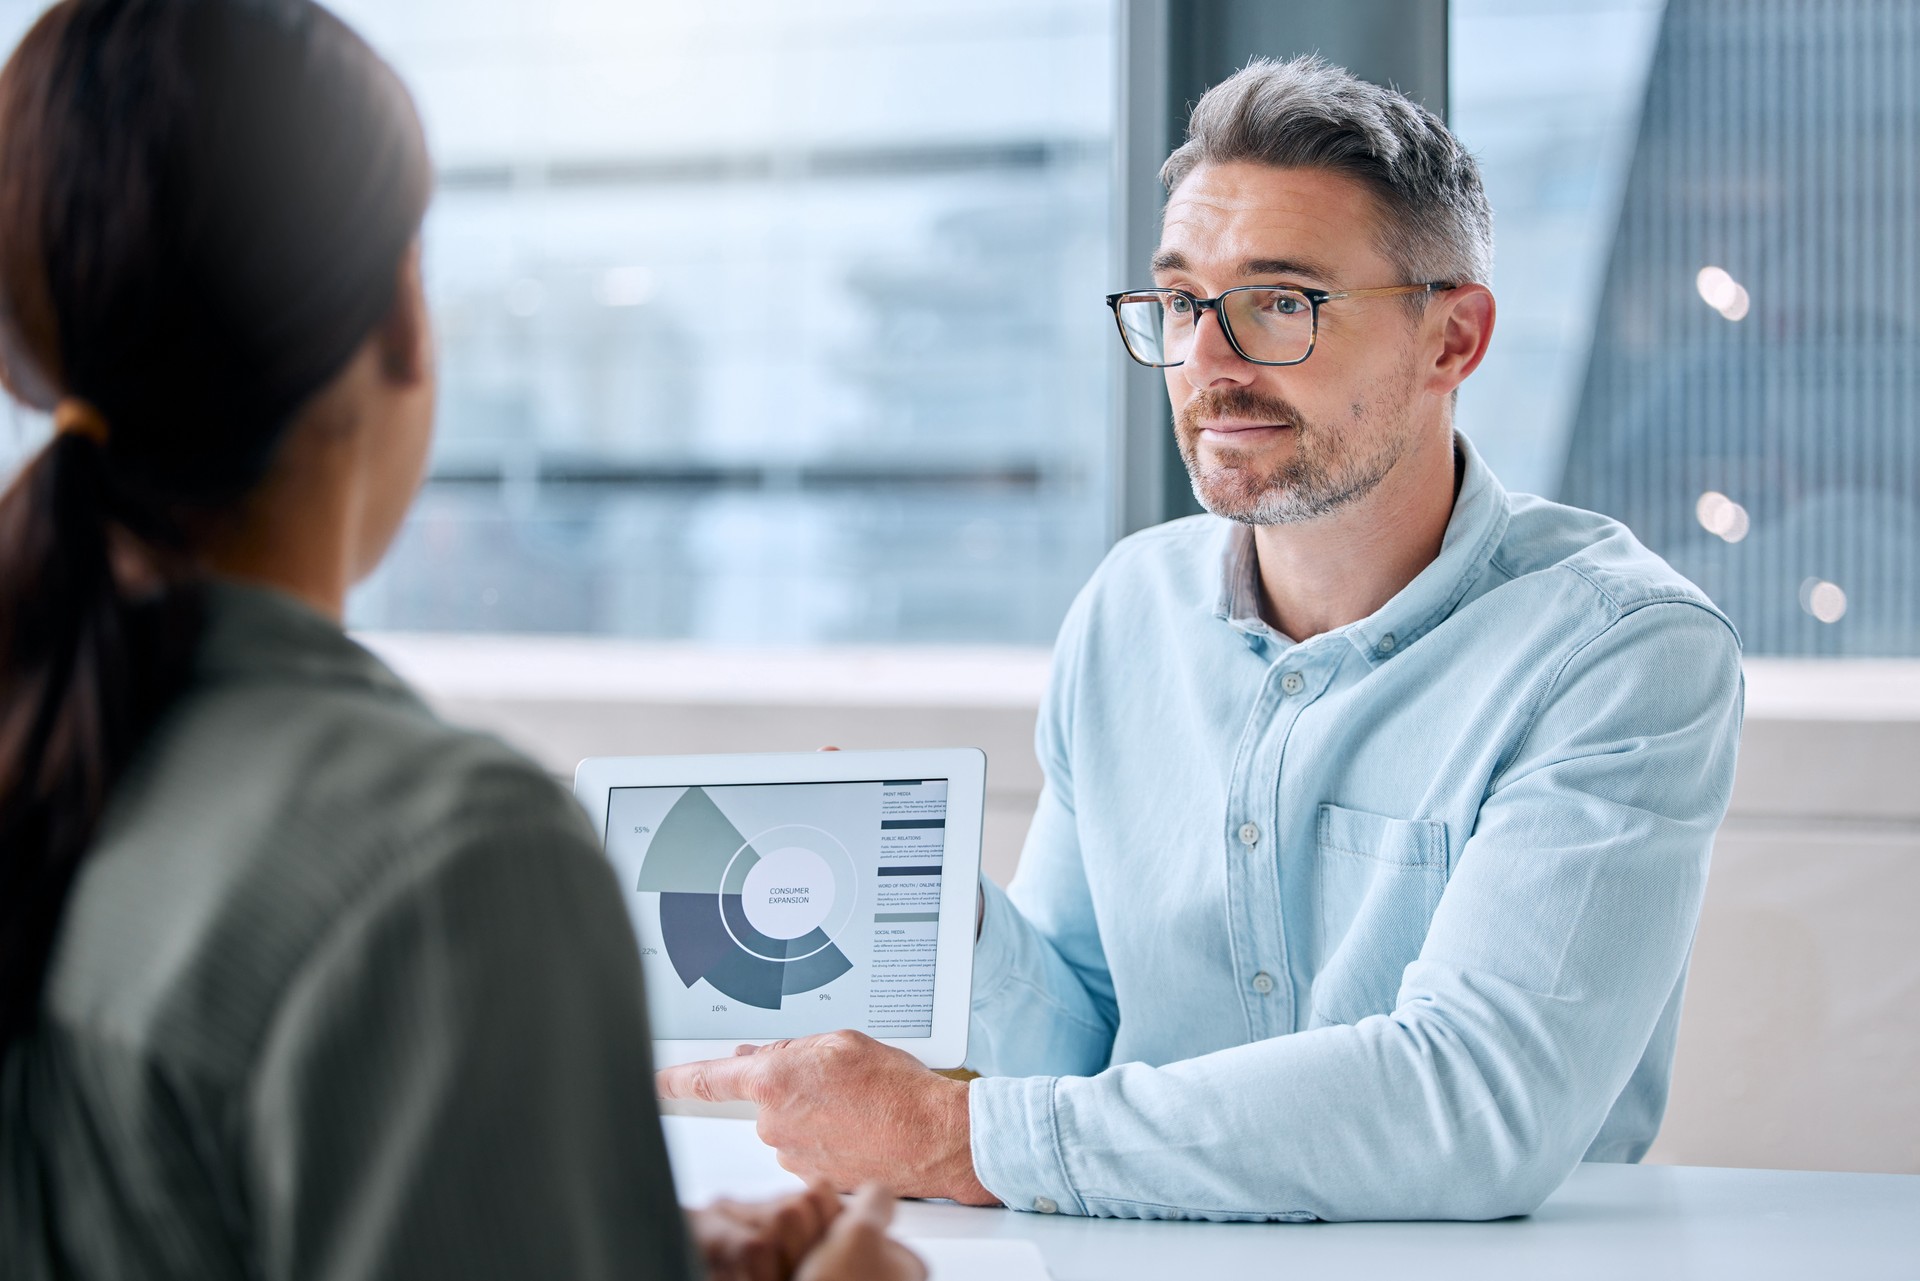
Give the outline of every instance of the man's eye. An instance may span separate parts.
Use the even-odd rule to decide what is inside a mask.
[[[1166,298],[1166,307],[1172,314],[1183,316],[1189,314],[1192,309],[1191,300],[1183,296],[1175,295]]]
[[[1279,316],[1296,316],[1309,309],[1307,302],[1298,295],[1281,293],[1270,296],[1266,308]]]

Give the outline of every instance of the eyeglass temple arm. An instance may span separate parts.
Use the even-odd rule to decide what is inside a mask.
[[[1362,298],[1448,291],[1458,287],[1457,283],[1441,281],[1334,292],[1325,294],[1322,301],[1352,298]]]

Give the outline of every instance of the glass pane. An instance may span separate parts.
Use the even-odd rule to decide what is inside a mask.
[[[1449,123],[1478,159],[1495,219],[1494,287],[1499,307],[1494,343],[1482,365],[1461,389],[1456,419],[1510,489],[1553,496],[1558,489],[1605,272],[1664,0],[1449,0]]]
[[[1913,265],[1920,256],[1920,150],[1920,8],[1875,0],[1835,0],[1819,5],[1753,0],[1672,0],[1666,5],[1455,0],[1454,60],[1465,142],[1484,153],[1498,225],[1502,322],[1483,386],[1462,398],[1463,422],[1513,480],[1619,517],[1729,610],[1751,654],[1920,656],[1920,375],[1911,356],[1920,315]],[[1615,68],[1607,102],[1638,102],[1626,147],[1574,147],[1578,124],[1553,125],[1555,106],[1587,57]],[[1562,325],[1526,300],[1563,289]],[[1529,384],[1515,363],[1544,352],[1546,370]],[[1580,179],[1559,204],[1545,195],[1561,175]],[[1529,431],[1551,442],[1529,451],[1512,438]],[[1652,35],[1627,56],[1627,32]]]
[[[931,640],[1045,643],[1108,542],[1110,322],[1099,300],[1108,288],[1115,0],[715,0],[341,0],[334,6],[394,61],[419,99],[441,175],[425,233],[426,272],[439,328],[441,404],[431,480],[386,565],[350,603],[359,627],[590,632],[757,643]],[[8,46],[42,5],[0,0]],[[31,422],[0,433],[1,464],[40,439]]]
[[[574,631],[747,642],[946,640],[1044,642],[1105,545],[1107,339],[1096,299],[1106,286],[1112,39],[1111,0],[901,5],[858,0],[802,5],[763,0],[696,6],[609,0],[472,4],[450,0],[370,0],[345,6],[415,83],[445,175],[428,230],[429,273],[442,328],[446,390],[434,480],[387,568],[355,600],[356,622],[383,627]]]

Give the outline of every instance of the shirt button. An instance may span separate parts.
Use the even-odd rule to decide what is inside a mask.
[[[1394,634],[1388,633],[1381,638],[1376,647],[1379,652],[1384,654],[1392,652],[1398,643]]]
[[[1257,825],[1251,822],[1245,822],[1238,830],[1239,839],[1244,845],[1252,846],[1258,843],[1260,833]]]
[[[1262,995],[1270,994],[1276,985],[1273,979],[1267,972],[1261,972],[1252,977],[1251,984],[1253,990]]]
[[[1281,683],[1282,690],[1288,695],[1298,694],[1304,687],[1305,683],[1304,678],[1297,672],[1288,672],[1283,677]]]
[[[1057,1214],[1058,1208],[1056,1201],[1044,1196],[1034,1198],[1033,1209],[1037,1212],[1044,1214]]]

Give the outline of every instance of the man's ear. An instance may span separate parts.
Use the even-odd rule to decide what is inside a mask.
[[[1486,354],[1494,328],[1496,307],[1492,292],[1483,284],[1469,283],[1435,296],[1438,305],[1432,318],[1438,328],[1438,348],[1428,372],[1428,390],[1436,395],[1449,395],[1477,368]]]
[[[420,241],[416,236],[403,256],[396,277],[392,305],[375,332],[382,374],[393,383],[412,386],[426,379],[431,363],[431,333],[422,277]]]

